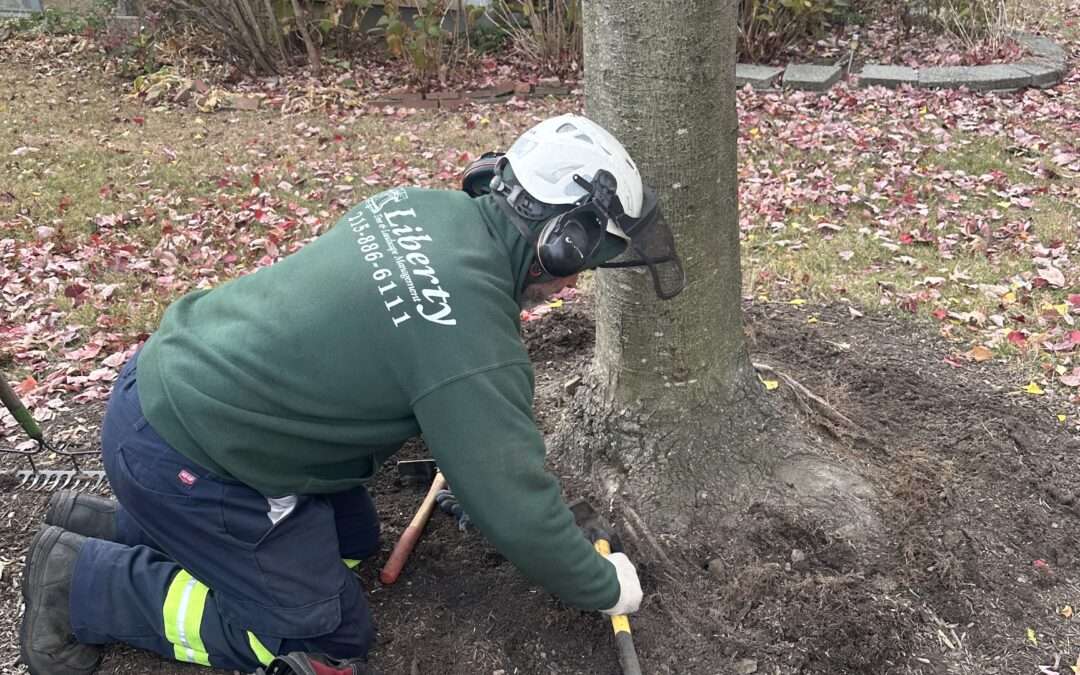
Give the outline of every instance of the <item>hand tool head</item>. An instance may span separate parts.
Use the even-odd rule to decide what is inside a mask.
[[[585,499],[581,498],[568,504],[576,523],[590,541],[594,542],[598,539],[604,539],[608,541],[613,552],[617,552],[622,550],[621,542],[613,526]]]
[[[420,488],[427,489],[431,484],[437,472],[436,462],[432,459],[420,459],[416,460],[404,460],[396,463],[398,478],[402,485],[409,485]]]

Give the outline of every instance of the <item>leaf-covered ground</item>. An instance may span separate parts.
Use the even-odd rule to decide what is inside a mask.
[[[125,356],[155,325],[168,302],[190,289],[210,285],[268,264],[315,237],[352,204],[379,189],[402,183],[450,187],[468,161],[486,149],[505,148],[516,134],[543,116],[580,106],[579,99],[480,106],[454,113],[367,108],[362,97],[343,97],[342,71],[316,83],[297,77],[242,83],[232,88],[263,102],[259,111],[230,110],[227,91],[213,100],[164,96],[149,103],[125,82],[102,75],[102,60],[91,41],[75,37],[13,39],[0,45],[0,338],[15,364],[7,373],[41,422],[68,406],[103,398]],[[1080,374],[1080,261],[1080,71],[1055,88],[1002,95],[947,91],[834,88],[829,94],[740,92],[740,201],[747,295],[761,301],[841,300],[850,302],[852,321],[869,308],[887,307],[938,323],[941,332],[956,340],[955,367],[989,359],[1008,359],[1017,365],[1017,391],[1052,397],[1066,423],[1074,425]],[[1076,54],[1079,8],[1066,8],[1056,38]],[[367,80],[373,92],[398,84],[386,71],[372,70]],[[22,442],[6,414],[0,424],[8,445]],[[487,83],[507,72],[493,63],[480,75]]]
[[[41,422],[70,405],[103,398],[125,355],[154,328],[167,302],[190,289],[220,282],[274,261],[325,230],[349,205],[382,188],[403,183],[453,187],[467,162],[485,149],[504,148],[517,133],[545,115],[579,107],[578,99],[476,107],[453,113],[368,108],[361,97],[342,97],[341,71],[316,84],[297,77],[244,83],[234,87],[264,103],[259,111],[230,110],[225,92],[207,114],[191,99],[176,104],[166,97],[149,103],[125,82],[101,75],[102,61],[91,42],[74,36],[0,42],[0,311],[0,337],[15,366],[7,371]],[[827,94],[740,92],[740,197],[747,295],[760,301],[849,300],[853,321],[867,309],[885,306],[935,322],[956,344],[955,367],[989,359],[1008,359],[1017,365],[1016,391],[1053,397],[1066,424],[1075,424],[1080,361],[1080,271],[1080,71],[1055,88],[1002,95],[947,91],[836,88]],[[1067,7],[1055,37],[1076,54],[1079,9]],[[398,83],[375,69],[367,80],[374,92]],[[3,416],[0,431],[9,445],[19,443],[12,418]],[[506,75],[505,67],[491,64],[484,81]]]
[[[213,284],[271,263],[319,234],[353,203],[380,189],[402,183],[452,187],[465,164],[483,150],[506,147],[516,134],[546,115],[579,108],[580,100],[517,102],[442,113],[366,107],[365,97],[400,82],[372,73],[360,94],[341,83],[356,73],[338,70],[317,84],[300,77],[225,85],[211,106],[215,88],[180,99],[173,88],[152,101],[106,73],[92,43],[75,37],[13,39],[0,42],[0,350],[14,359],[1,367],[40,421],[62,428],[104,398],[123,360],[154,327],[168,302],[190,289]],[[948,349],[927,352],[954,375],[953,397],[976,385],[991,366],[1004,399],[1032,405],[1027,425],[1044,418],[1048,434],[1077,430],[1080,397],[1080,72],[1054,88],[1003,95],[836,87],[826,95],[740,92],[740,184],[745,293],[760,313],[783,313],[785,325],[826,326],[837,354],[881,344],[844,338],[846,321],[852,334],[873,333],[882,312],[944,336]],[[1054,37],[1080,58],[1076,3],[1062,15]],[[936,382],[922,361],[911,364],[909,397]],[[0,412],[0,448],[26,443],[9,416]],[[8,588],[16,559],[7,550],[0,554],[0,582]],[[257,110],[230,109],[231,93],[261,102]],[[13,510],[5,521],[24,529],[31,525]],[[941,473],[931,463],[912,486]],[[1025,662],[1052,663],[1052,655],[1040,653]],[[1048,626],[1057,609],[1039,604]],[[74,436],[93,439],[92,428],[74,429]],[[825,302],[840,304],[844,312],[819,310]],[[1017,547],[1037,557],[1038,543]],[[644,619],[660,630],[665,616]],[[488,79],[506,74],[493,64]]]

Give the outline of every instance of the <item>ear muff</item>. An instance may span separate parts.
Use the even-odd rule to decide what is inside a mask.
[[[599,238],[590,235],[590,228],[576,218],[557,217],[549,221],[542,229],[537,240],[537,258],[544,271],[554,277],[569,277],[583,270],[588,258],[599,244]],[[603,230],[598,233],[603,237]]]
[[[490,183],[496,172],[499,160],[503,153],[493,152],[486,152],[481,157],[469,164],[462,176],[462,190],[474,198],[487,194],[491,191]]]

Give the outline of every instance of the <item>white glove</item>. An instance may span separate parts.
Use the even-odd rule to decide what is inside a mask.
[[[623,552],[609,554],[605,559],[612,564],[615,568],[620,587],[620,596],[617,603],[612,608],[600,611],[605,614],[612,616],[633,613],[639,609],[643,596],[639,580],[634,566]]]

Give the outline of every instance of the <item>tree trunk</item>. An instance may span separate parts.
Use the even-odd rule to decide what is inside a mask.
[[[665,216],[675,232],[690,284],[674,302],[656,301],[648,274],[605,270],[598,275],[599,295],[597,366],[604,375],[608,392],[617,402],[668,397],[670,387],[681,387],[680,396],[724,405],[753,377],[742,334],[736,175],[737,121],[734,98],[735,2],[728,0],[591,0],[585,3],[586,114],[619,137],[642,170],[644,181],[658,190]]]
[[[588,383],[575,397],[568,424],[563,425],[552,447],[591,478],[604,501],[633,516],[636,532],[663,556],[655,533],[680,535],[735,512],[768,493],[770,503],[818,512],[838,530],[874,521],[867,500],[872,491],[858,476],[820,458],[795,417],[772,402],[780,397],[763,389],[750,362],[743,333],[737,204],[737,120],[735,97],[736,0],[589,0],[585,5],[586,113],[620,139],[638,164],[645,182],[658,190],[663,211],[673,230],[689,278],[685,291],[671,302],[657,301],[648,274],[642,270],[602,270],[596,276],[596,352]]]

